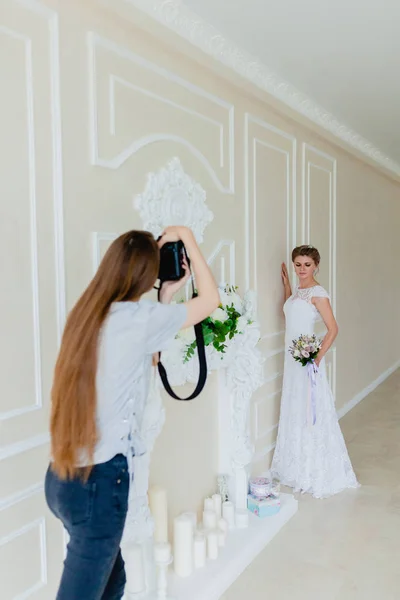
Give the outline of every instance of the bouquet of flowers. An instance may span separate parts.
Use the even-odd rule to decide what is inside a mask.
[[[203,321],[203,331],[205,347],[212,345],[217,352],[224,354],[230,341],[237,335],[243,333],[246,326],[251,324],[251,320],[244,314],[244,310],[243,301],[237,293],[238,288],[229,285],[220,291],[221,304],[212,315]],[[195,353],[197,343],[194,337],[192,330],[185,332],[181,332],[178,336],[189,342],[186,348],[184,356],[184,362],[188,362],[192,358]],[[192,339],[185,336],[193,336]]]
[[[292,346],[290,346],[289,351],[295,360],[301,363],[303,367],[307,368],[309,381],[307,409],[309,424],[316,425],[317,391],[317,378],[318,368],[315,363],[315,359],[320,351],[323,342],[314,335],[301,335],[300,337],[292,342]]]
[[[308,364],[314,362],[320,350],[322,345],[322,341],[316,337],[315,333],[314,335],[302,335],[297,339],[292,341],[292,346],[290,346],[289,351],[295,360],[301,363],[304,368]]]

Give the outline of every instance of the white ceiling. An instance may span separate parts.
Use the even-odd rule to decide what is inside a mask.
[[[258,58],[260,62],[337,117],[340,121],[366,138],[396,162],[400,164],[400,0],[183,0],[179,3],[196,13],[243,50]]]

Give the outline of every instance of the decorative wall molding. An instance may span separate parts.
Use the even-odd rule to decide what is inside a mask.
[[[51,119],[53,142],[53,201],[55,225],[55,265],[56,287],[57,337],[60,342],[65,316],[65,284],[64,261],[63,222],[62,171],[61,146],[61,117],[59,87],[59,56],[58,15],[40,2],[36,0],[17,0],[20,5],[46,19],[49,27],[50,71],[49,76],[51,88]],[[42,378],[40,332],[39,286],[38,277],[36,182],[34,99],[32,41],[29,37],[2,26],[0,31],[22,41],[25,46],[25,58],[28,148],[30,216],[32,288],[34,348],[35,400],[33,404],[4,412],[0,415],[0,421],[16,418],[42,409]],[[21,442],[0,448],[0,460],[48,442],[48,435],[39,435]]]
[[[9,544],[18,538],[23,536],[37,528],[39,530],[40,544],[40,579],[29,588],[25,590],[14,599],[17,600],[26,600],[35,594],[47,585],[48,581],[47,549],[46,525],[45,518],[41,517],[25,525],[19,529],[0,539],[0,548]]]
[[[286,161],[286,262],[290,262],[291,247],[295,244],[296,236],[296,218],[297,214],[296,205],[297,179],[296,175],[297,161],[297,139],[289,133],[280,129],[252,114],[245,113],[245,201],[246,239],[246,269],[247,285],[257,289],[257,200],[257,187],[256,183],[257,167],[257,151],[263,147],[268,148],[284,156]],[[254,421],[254,440],[256,444],[268,436],[279,424],[275,424],[265,431],[260,431],[259,416],[260,405],[266,402],[270,402],[276,393],[255,402],[253,407]],[[255,126],[261,130],[268,132],[289,143],[286,148],[263,139],[254,132],[250,132],[250,126]],[[270,359],[284,353],[284,347],[280,346],[263,353],[264,365]],[[284,334],[284,329],[261,334],[260,342],[281,338]],[[276,380],[280,377],[281,373],[277,372],[266,379],[263,373],[263,385]],[[253,462],[259,460],[260,451],[253,456]],[[250,282],[250,272],[254,273],[253,280]],[[251,211],[253,217],[250,223],[250,217]]]
[[[0,421],[4,421],[9,419],[42,408],[41,348],[40,335],[39,281],[38,276],[37,210],[36,191],[35,131],[34,114],[33,63],[32,39],[4,26],[0,26],[0,34],[10,37],[23,43],[25,53],[25,74],[26,96],[27,124],[28,151],[29,201],[30,225],[30,252],[31,268],[33,343],[35,389],[34,394],[34,403],[24,407],[0,413]]]
[[[50,83],[51,105],[52,147],[53,152],[52,159],[53,193],[55,245],[55,265],[57,320],[57,329],[58,341],[60,344],[66,316],[65,264],[64,237],[64,226],[63,217],[64,213],[63,200],[63,174],[62,151],[61,105],[60,84],[60,55],[59,32],[59,18],[58,13],[47,6],[39,0],[14,0],[19,4],[29,10],[47,19],[49,27],[50,71],[49,75]],[[30,153],[36,148],[31,144]]]
[[[302,243],[311,243],[311,207],[310,182],[312,169],[316,169],[326,173],[329,177],[329,255],[328,259],[329,269],[329,292],[333,311],[336,315],[336,283],[337,279],[336,268],[336,241],[337,219],[337,161],[334,157],[307,143],[302,143],[302,150],[302,235],[303,239]],[[334,398],[336,398],[336,370],[337,362],[336,347],[333,347],[329,353],[331,357],[332,365],[328,373],[331,386]],[[329,168],[316,163],[307,156],[307,154],[312,154],[317,158],[321,158],[329,164]]]
[[[59,27],[58,14],[46,8],[49,16],[50,44],[51,93],[53,162],[53,180],[54,214],[56,296],[58,335],[58,341],[60,345],[66,318],[66,285],[65,262],[64,233],[63,174],[62,139],[62,128],[60,78],[60,60]]]
[[[236,262],[235,254],[236,250],[236,244],[234,240],[221,240],[216,247],[209,257],[207,261],[208,265],[212,266],[220,253],[222,252],[224,248],[228,248],[229,254],[229,276],[227,281],[226,278],[225,261],[224,257],[220,257],[220,264],[219,283],[221,287],[225,287],[226,283],[232,286],[236,286],[236,268],[235,270]]]
[[[100,264],[102,258],[101,247],[101,242],[107,242],[111,243],[120,235],[116,233],[98,232],[92,232],[92,254],[93,274],[96,272]]]
[[[205,229],[213,219],[213,214],[206,205],[206,191],[184,171],[179,159],[175,156],[166,166],[156,173],[148,173],[145,191],[135,198],[134,205],[141,217],[144,229],[148,230],[157,238],[166,226],[178,224],[189,227],[193,232],[198,243],[202,242]]]
[[[308,96],[300,91],[287,81],[279,76],[256,58],[223,36],[222,33],[202,19],[178,0],[124,0],[128,3],[141,10],[213,58],[249,81],[258,88],[266,92],[307,118],[380,166],[392,172],[396,175],[400,176],[400,164],[395,161],[383,152],[371,142],[343,123]]]
[[[253,207],[253,243],[252,247],[253,255],[254,273],[257,273],[257,239],[256,235],[257,215],[256,207],[257,201],[257,193],[255,180],[256,176],[256,166],[257,146],[265,146],[285,155],[287,160],[286,185],[287,192],[286,203],[286,222],[287,226],[286,239],[286,260],[289,261],[291,249],[291,244],[295,243],[296,237],[296,175],[297,141],[295,137],[288,133],[251,114],[246,113],[244,133],[245,139],[245,206],[246,254],[246,288],[257,289],[256,277],[250,282],[251,263],[250,256],[250,241],[251,237],[250,208],[251,202]],[[249,128],[251,124],[256,125],[291,142],[291,152],[253,136],[250,143],[250,135]],[[251,201],[250,194],[250,178],[252,178],[252,186],[253,192]],[[250,158],[252,159],[254,169],[250,170]]]
[[[23,490],[16,493],[10,495],[0,500],[0,512],[8,509],[15,505],[28,499],[37,494],[42,494],[44,490],[44,481],[34,484]]]
[[[223,123],[211,118],[206,115],[192,109],[181,104],[172,101],[164,96],[159,95],[115,75],[110,75],[109,82],[110,114],[110,134],[116,136],[116,86],[118,85],[137,92],[148,98],[154,99],[163,104],[170,106],[190,115],[206,123],[209,123],[216,127],[218,131],[219,143],[220,167],[224,167],[224,128]]]
[[[56,300],[57,322],[57,339],[60,344],[66,313],[64,243],[63,206],[61,116],[59,52],[59,37],[58,14],[37,0],[16,0],[21,6],[47,20],[49,36],[49,72],[51,103],[52,151],[53,205],[54,215]],[[31,38],[1,25],[0,32],[23,42],[25,46],[25,57],[28,152],[29,178],[31,271],[32,284],[35,390],[35,400],[33,404],[0,413],[0,422],[23,416],[42,409],[42,372],[41,361],[39,288],[38,267],[37,214],[36,197],[36,175],[34,101],[33,51]],[[40,434],[16,443],[0,447],[0,461],[44,444],[49,442],[49,434]]]
[[[87,39],[89,64],[90,108],[91,158],[92,164],[111,169],[117,169],[133,155],[143,148],[150,144],[161,141],[167,141],[181,144],[191,152],[204,167],[217,187],[222,193],[233,194],[235,186],[234,167],[234,109],[233,105],[186,80],[174,73],[107,39],[93,32],[88,32]],[[133,141],[128,147],[111,159],[102,158],[99,150],[97,94],[96,90],[97,78],[97,68],[96,47],[100,47],[121,58],[129,61],[163,78],[180,86],[198,96],[206,99],[220,107],[224,108],[228,113],[228,146],[229,186],[225,186],[205,155],[192,143],[187,139],[175,134],[161,132],[152,134]],[[224,124],[186,107],[138,86],[112,74],[109,78],[109,87],[108,94],[110,101],[110,135],[115,135],[115,84],[118,83],[147,95],[193,116],[213,123],[219,130],[220,167],[225,167],[224,136]]]
[[[56,333],[58,345],[60,344],[66,315],[65,267],[64,250],[62,137],[61,124],[59,25],[58,13],[47,6],[40,0],[15,0],[15,4],[44,19],[47,25],[48,43],[48,59],[46,63],[48,71],[50,98],[49,108],[52,142],[51,166],[54,225],[54,253],[56,316]],[[34,85],[33,61],[35,54],[30,37],[16,33],[25,44],[28,139],[29,185],[31,212],[31,243],[33,302],[33,315],[36,340],[35,372],[36,378],[36,395],[35,404],[5,412],[0,416],[0,421],[23,416],[42,408],[41,355],[40,340],[38,263],[36,213],[36,157],[34,104],[36,104]],[[40,579],[18,596],[18,600],[24,600],[34,595],[47,585],[47,541],[45,519],[43,517],[13,532],[0,541],[0,545],[6,544],[27,533],[33,528],[38,527],[40,535],[40,546],[41,568]],[[0,446],[0,460],[4,460],[47,444],[50,442],[49,433],[35,435],[6,446]],[[43,484],[37,484],[4,498],[0,505],[2,511],[30,497],[43,492]]]
[[[22,441],[7,445],[8,446],[0,446],[0,461],[31,450],[44,445],[48,444],[50,441],[50,437],[49,433],[44,433],[46,434],[41,434],[27,438]]]

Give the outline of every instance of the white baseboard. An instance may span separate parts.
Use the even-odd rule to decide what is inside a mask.
[[[342,407],[337,413],[340,420],[343,417],[351,410],[370,394],[389,377],[398,369],[400,368],[400,361],[397,361],[396,363],[360,392],[351,400]]]

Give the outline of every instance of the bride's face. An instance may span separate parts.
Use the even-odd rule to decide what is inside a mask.
[[[310,257],[306,256],[298,256],[295,260],[293,264],[295,269],[296,274],[300,281],[304,281],[311,280],[317,267],[314,261]]]

